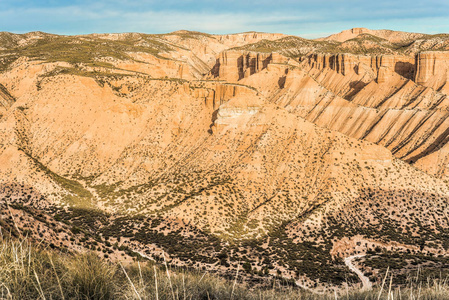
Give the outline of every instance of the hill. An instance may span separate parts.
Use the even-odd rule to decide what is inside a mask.
[[[253,285],[267,286],[275,276],[315,292],[333,291],[346,284],[365,287],[382,283],[388,266],[395,286],[406,286],[408,273],[424,272],[426,276],[447,275],[448,230],[448,135],[447,110],[449,52],[445,51],[446,35],[427,36],[381,31],[355,30],[335,38],[319,41],[278,34],[249,32],[229,35],[215,35],[185,31],[154,35],[135,33],[61,36],[37,32],[20,35],[1,32],[0,111],[0,224],[3,231],[17,237],[25,236],[59,251],[92,252],[113,263],[141,258],[184,268],[203,270],[230,279],[243,264],[242,279]]]

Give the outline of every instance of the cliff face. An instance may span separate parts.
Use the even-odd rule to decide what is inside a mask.
[[[394,72],[408,79],[412,79],[414,75],[415,69],[415,58],[407,56],[389,55],[376,56],[376,62],[375,67],[377,68],[378,76],[377,81],[380,83],[385,82],[389,79],[384,75],[391,76]],[[387,69],[386,74],[381,74],[386,72],[378,73],[382,68]]]
[[[243,98],[247,97],[252,98],[256,93],[256,91],[250,88],[245,86],[237,85],[226,83],[219,83],[215,84],[209,84],[207,88],[199,88],[197,87],[192,90],[188,84],[184,84],[184,92],[195,98],[204,100],[204,103],[209,110],[215,111],[223,104],[235,97],[239,97]]]
[[[412,81],[415,67],[415,57],[390,55],[370,56],[312,54],[301,63],[302,71],[290,68],[287,72],[273,72],[257,74],[241,80],[243,84],[254,86],[270,99],[316,124],[358,139],[364,139],[390,149],[395,156],[418,166],[423,170],[432,174],[447,174],[446,168],[435,168],[430,164],[424,163],[426,157],[447,157],[442,147],[447,144],[448,117],[447,110],[449,102],[444,90],[445,85],[438,84],[437,90],[430,85],[443,77],[437,73],[427,81],[425,86]],[[274,84],[276,76],[284,82],[282,89],[272,92],[278,87]],[[443,62],[442,74],[446,75]],[[436,156],[435,151],[442,155]],[[446,165],[442,161],[441,166]]]
[[[367,66],[378,78],[380,70],[380,79],[383,83],[386,79],[386,76],[394,72],[409,79],[413,78],[415,66],[414,67],[415,61],[414,57],[393,55],[382,55],[370,56],[346,54],[313,54],[307,57],[309,67],[319,69],[323,69],[327,68],[333,70],[338,73],[344,75],[348,75],[355,74],[360,75],[364,72],[366,72]]]
[[[266,68],[268,64],[272,61],[272,54],[266,54],[246,52],[236,51],[225,51],[220,54],[215,65],[209,74],[213,78],[218,78],[232,82],[235,82],[241,79],[249,76]]]
[[[208,75],[209,78],[217,78],[232,82],[236,82],[244,78],[246,78],[267,68],[269,64],[279,64],[286,63],[289,59],[277,53],[263,53],[229,50],[221,53],[217,58],[215,66],[213,67]]]
[[[444,88],[446,85],[448,80],[449,58],[449,52],[435,51],[430,52],[422,52],[416,55],[416,73],[415,82],[419,84],[431,87],[435,89],[439,89]]]
[[[333,70],[343,75],[346,75],[352,72],[358,73],[358,68],[359,60],[356,56],[345,54],[330,55],[328,54],[313,54],[308,57],[308,61],[309,65],[313,68],[321,69],[328,68]]]

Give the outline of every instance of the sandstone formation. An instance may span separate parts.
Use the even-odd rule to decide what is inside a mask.
[[[447,86],[448,79],[449,59],[449,52],[422,52],[417,55],[416,60],[416,74],[415,83],[430,87],[436,90],[441,90],[448,94],[449,90]]]
[[[349,75],[353,73],[358,74],[365,72],[369,67],[374,74],[378,74],[382,67],[386,69],[389,74],[395,72],[404,77],[411,79],[413,79],[413,75],[415,70],[415,59],[409,56],[391,55],[381,55],[369,56],[345,54],[313,54],[308,57],[308,63],[312,68],[321,69],[328,68],[342,75]]]
[[[210,72],[210,77],[223,79],[227,81],[234,82],[267,68],[269,63],[273,62],[273,53],[266,54],[264,53],[256,53],[237,51],[224,51],[218,56],[216,63]]]
[[[430,67],[436,56],[430,55],[429,62],[424,54],[416,56],[416,64],[411,58],[386,56],[376,57],[364,57],[365,63],[359,63],[356,69],[369,70],[364,74],[342,74],[345,64],[330,65],[331,74],[321,64],[316,63],[317,59],[313,56],[309,58],[308,64],[312,69],[308,72],[326,88],[356,105],[346,115],[351,118],[346,122],[332,122],[341,112],[322,107],[328,114],[326,118],[314,119],[319,124],[342,132],[358,138],[363,138],[387,147],[397,156],[411,162],[431,153],[445,144],[444,139],[446,125],[444,121],[447,117],[446,113],[447,97],[444,90],[444,86],[447,81],[445,63],[441,63],[441,68],[435,75]],[[410,80],[416,71],[416,84]],[[347,89],[351,82],[357,82],[352,89]],[[431,166],[427,168],[419,164],[425,170],[435,169]],[[346,76],[331,75],[332,71]],[[432,79],[424,80],[425,76]],[[376,78],[372,75],[377,73]],[[420,109],[415,111],[410,109]]]

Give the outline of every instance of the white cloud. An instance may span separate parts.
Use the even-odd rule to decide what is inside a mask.
[[[32,8],[18,11],[12,10],[0,11],[0,16],[2,27],[17,28],[31,28],[28,30],[37,30],[43,27],[52,28],[52,32],[70,34],[79,32],[80,28],[89,32],[101,31],[118,32],[132,31],[151,32],[167,32],[181,29],[196,30],[214,33],[236,32],[250,30],[268,30],[276,24],[310,21],[311,16],[303,16],[295,14],[288,15],[277,13],[217,13],[197,12],[161,11],[123,12],[110,9],[98,10],[91,6],[82,8],[78,6],[68,6],[70,7],[47,8]]]
[[[235,0],[226,0],[227,4],[233,1],[234,5],[225,10],[218,10],[213,7],[205,7],[205,0],[200,0],[200,8],[187,10],[171,4],[171,9],[160,10],[163,4],[153,5],[157,1],[147,0],[146,6],[138,7],[107,3],[103,1],[97,1],[90,4],[85,3],[61,7],[38,7],[12,8],[0,10],[0,30],[19,32],[33,31],[38,30],[62,34],[74,34],[98,32],[137,32],[158,33],[167,32],[183,29],[194,30],[212,33],[228,33],[254,30],[259,31],[278,32],[300,35],[309,38],[328,35],[335,32],[353,27],[388,28],[397,30],[431,32],[440,32],[449,31],[449,26],[445,17],[430,16],[423,12],[420,16],[421,6],[416,5],[409,9],[404,8],[403,12],[398,11],[396,4],[389,4],[389,11],[382,14],[382,7],[366,11],[362,5],[347,7],[346,3],[338,5],[341,1],[318,0],[294,6],[291,0],[291,9],[283,2],[278,9],[270,9],[265,0],[253,9],[241,9]],[[173,3],[173,0],[167,0],[167,3]],[[242,5],[249,5],[246,1]],[[381,4],[386,1],[379,0]],[[148,8],[154,5],[154,9]],[[375,5],[371,2],[370,7]]]

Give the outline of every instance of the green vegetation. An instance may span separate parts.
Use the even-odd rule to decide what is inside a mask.
[[[317,48],[317,45],[323,45],[330,46],[334,44],[333,42],[318,42],[311,40],[304,39],[299,37],[292,36],[288,36],[283,38],[272,41],[268,40],[262,40],[256,43],[246,45],[239,47],[233,48],[233,50],[242,50],[267,53],[274,52],[278,52],[289,57],[296,58],[302,57],[311,51]]]
[[[411,41],[396,44],[392,43],[385,39],[369,34],[362,34],[352,39],[346,41],[342,43],[334,41],[320,41],[304,39],[299,37],[291,36],[286,37],[272,41],[268,40],[262,40],[258,42],[240,47],[232,48],[235,50],[242,50],[268,53],[277,52],[291,58],[297,59],[311,52],[326,53],[334,54],[341,53],[361,54],[365,55],[376,54],[408,53],[419,40],[415,42]],[[448,46],[449,34],[441,34],[437,35],[426,35],[421,39],[426,40],[439,39],[447,43],[435,43],[435,46],[422,46],[418,45],[418,48],[424,51],[439,50],[448,50]]]
[[[34,161],[37,167],[44,172],[54,181],[71,194],[65,195],[65,199],[68,204],[72,206],[88,208],[92,208],[92,194],[81,185],[78,181],[74,180],[68,179],[55,173],[49,169],[25,151],[24,152],[28,157]]]
[[[0,72],[6,70],[10,64],[20,57],[25,57],[52,62],[60,61],[75,64],[82,63],[92,67],[101,67],[109,68],[113,65],[107,61],[110,59],[133,60],[127,52],[140,52],[149,53],[163,59],[167,59],[158,53],[170,51],[177,48],[186,49],[180,45],[174,45],[163,37],[176,35],[181,39],[192,39],[197,40],[206,38],[212,39],[214,35],[191,31],[180,31],[171,33],[157,35],[134,33],[122,34],[110,39],[101,35],[67,36],[61,36],[39,32],[23,34],[15,34],[4,32],[0,32]],[[341,43],[333,41],[323,41],[309,40],[294,36],[288,36],[272,41],[264,40],[233,49],[260,52],[278,52],[289,57],[298,59],[312,51],[326,53],[380,54],[387,53],[408,53],[415,47],[422,51],[443,50],[448,50],[449,34],[425,35],[415,41],[411,40],[401,43],[395,44],[381,38],[368,34],[361,34],[355,38]],[[420,41],[436,40],[423,46]]]
[[[107,69],[104,71],[87,71],[79,68],[73,67],[60,67],[58,66],[53,70],[39,77],[43,78],[50,77],[58,75],[62,75],[66,74],[73,75],[96,78],[99,77],[113,77],[114,79],[118,79],[122,77],[129,76],[131,76],[128,74],[112,72],[107,72]],[[108,68],[111,66],[105,65],[103,67]]]
[[[401,253],[377,249],[378,253],[374,250],[370,251],[367,257],[360,260],[362,265],[371,269],[380,270],[376,275],[371,274],[370,279],[376,282],[380,282],[385,275],[387,268],[393,276],[392,283],[396,286],[406,286],[412,277],[415,282],[424,282],[429,278],[447,278],[449,275],[449,258],[447,257],[430,254],[412,254],[409,252],[404,251]]]
[[[251,86],[242,84],[234,83],[225,83],[222,85],[237,86],[245,87],[247,88],[257,92],[258,93],[260,92],[255,88]]]
[[[2,72],[6,70],[11,63],[12,63],[20,57],[14,53],[10,51],[4,50],[0,50],[0,71]]]
[[[40,40],[33,45],[16,49],[19,55],[37,59],[44,59],[48,61],[65,61],[71,63],[90,63],[96,66],[99,58],[110,57],[120,59],[130,59],[126,52],[129,51],[138,52],[138,51],[156,54],[163,50],[168,50],[167,46],[150,38],[144,39],[149,43],[147,47],[139,46],[135,45],[138,40],[130,38],[123,40],[109,40],[96,38],[76,37],[58,37]]]
[[[158,53],[171,50],[171,46],[154,35],[138,34],[128,34],[119,39],[114,40],[101,38],[92,35],[84,36],[59,36],[46,34],[42,34],[41,38],[30,41],[25,46],[20,46],[16,43],[8,43],[6,49],[1,51],[2,57],[0,60],[0,70],[6,69],[9,64],[19,57],[28,57],[32,59],[44,60],[48,62],[67,62],[73,64],[83,63],[89,66],[96,67],[112,67],[112,64],[102,61],[102,59],[119,59],[121,60],[132,59],[126,52],[142,52],[149,53],[164,59]],[[21,39],[25,37],[18,35],[14,38]]]

